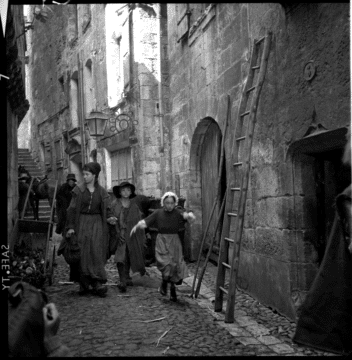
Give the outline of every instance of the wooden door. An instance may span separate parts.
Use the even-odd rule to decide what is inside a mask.
[[[204,233],[206,229],[209,217],[215,200],[218,177],[218,168],[220,159],[221,133],[218,124],[214,122],[209,127],[204,137],[201,153],[201,172],[202,206],[202,228]],[[214,213],[209,228],[206,243],[209,244],[214,233],[216,225],[216,219],[220,207],[219,204]]]

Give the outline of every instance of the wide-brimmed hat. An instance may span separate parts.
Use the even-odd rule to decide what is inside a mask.
[[[131,188],[131,194],[129,198],[132,198],[136,196],[135,191],[135,186],[127,181],[125,181],[118,185],[114,186],[112,190],[113,190],[114,195],[118,198],[122,197],[121,196],[120,191],[121,188],[128,186]]]
[[[77,181],[77,180],[75,176],[75,174],[68,174],[66,180],[66,181],[71,180],[75,181],[76,183]]]
[[[21,177],[20,175],[18,178],[19,181],[24,180],[28,180],[30,178],[28,174],[24,173],[21,173]]]

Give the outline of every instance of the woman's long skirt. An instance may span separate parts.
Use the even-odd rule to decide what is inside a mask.
[[[183,257],[182,246],[180,239],[178,234],[158,234],[156,240],[155,252],[157,265],[157,268],[161,271],[163,280],[170,281],[176,283],[185,278],[188,277],[188,269]]]
[[[107,280],[105,268],[107,248],[108,244],[106,240],[103,236],[103,226],[101,214],[93,214],[91,215],[85,214],[80,215],[77,237],[81,250],[80,275],[92,282],[97,281],[104,284]]]

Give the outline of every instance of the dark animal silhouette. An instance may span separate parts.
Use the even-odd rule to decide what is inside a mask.
[[[55,185],[56,181],[52,179],[49,179],[46,174],[42,180],[36,177],[33,179],[33,183],[32,188],[33,192],[30,197],[30,203],[32,207],[35,220],[39,220],[39,200],[48,199],[50,207],[52,206],[54,198]],[[27,179],[25,184],[29,185],[32,178],[29,172],[22,166],[18,169],[21,170],[20,177],[24,174],[28,175]]]

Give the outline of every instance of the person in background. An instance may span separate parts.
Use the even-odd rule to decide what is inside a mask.
[[[135,200],[135,186],[128,182],[123,182],[119,185],[113,187],[113,192],[116,198],[111,202],[111,210],[114,218],[110,220],[110,224],[114,226],[114,234],[110,234],[110,253],[114,253],[116,265],[119,275],[119,280],[118,287],[121,292],[126,292],[126,287],[133,285],[132,279],[130,275],[130,269],[134,272],[139,272],[141,276],[145,275],[144,253],[145,235],[144,231],[138,231],[134,236],[130,236],[131,229],[135,225],[142,219],[142,214]]]
[[[66,221],[67,213],[67,209],[70,204],[72,197],[72,191],[75,186],[77,181],[75,175],[76,174],[68,174],[66,179],[66,183],[65,183],[58,189],[56,197],[56,206],[58,221],[55,232],[61,235],[64,230]]]
[[[67,211],[67,218],[65,232],[65,238],[68,242],[72,234],[76,234],[78,243],[81,250],[81,258],[78,264],[70,268],[74,272],[72,276],[80,285],[79,295],[84,295],[89,292],[89,286],[93,287],[93,293],[101,297],[105,297],[107,292],[107,287],[102,285],[107,281],[105,265],[109,256],[109,242],[108,223],[113,215],[110,209],[110,198],[107,192],[98,182],[98,178],[101,168],[99,164],[91,161],[83,166],[83,172],[84,184],[76,186],[72,192],[72,199]],[[62,241],[60,248],[65,246]]]
[[[177,301],[176,289],[175,285],[180,285],[183,279],[188,276],[188,272],[183,253],[183,247],[178,233],[184,229],[186,220],[191,223],[196,219],[192,211],[187,212],[183,209],[176,208],[178,201],[177,195],[172,192],[166,192],[161,199],[162,208],[156,210],[150,215],[136,224],[131,231],[131,235],[139,229],[143,229],[152,226],[158,229],[158,234],[156,239],[155,254],[157,264],[157,268],[162,272],[162,282],[159,291],[164,297],[167,293],[167,286],[170,282],[170,301]]]

